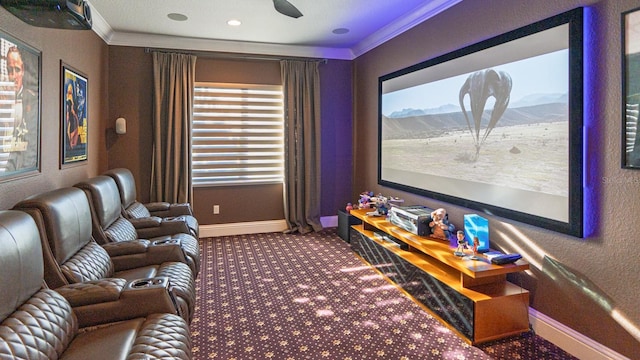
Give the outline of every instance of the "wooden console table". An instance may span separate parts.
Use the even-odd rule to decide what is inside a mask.
[[[362,225],[352,225],[351,238],[351,247],[361,257],[409,294],[412,298],[425,306],[452,329],[473,344],[489,341],[529,331],[528,311],[529,295],[528,291],[507,281],[506,274],[527,270],[530,266],[525,261],[519,260],[513,264],[495,265],[486,259],[477,260],[465,259],[453,255],[454,250],[448,241],[415,235],[392,224],[384,217],[367,216],[368,209],[351,210],[351,214],[362,221]],[[384,233],[392,236],[408,245],[408,250],[403,250],[395,243],[380,238],[374,233]]]

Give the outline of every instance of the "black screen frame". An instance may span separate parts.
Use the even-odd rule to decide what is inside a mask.
[[[379,77],[378,90],[378,184],[384,186],[412,193],[433,199],[476,210],[489,215],[494,215],[577,237],[583,237],[583,213],[584,209],[583,188],[583,151],[583,83],[584,73],[583,54],[584,50],[583,39],[583,8],[577,8],[466,47]],[[530,35],[560,26],[568,23],[569,65],[568,103],[569,113],[568,146],[569,152],[567,162],[568,168],[568,211],[567,222],[504,207],[458,197],[432,189],[417,187],[398,181],[390,181],[382,177],[382,135],[383,123],[382,104],[383,86],[386,81],[459,58],[480,51],[518,40]]]

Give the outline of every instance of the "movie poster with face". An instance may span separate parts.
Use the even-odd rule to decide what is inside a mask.
[[[0,31],[0,180],[39,172],[40,165],[40,75],[41,71],[40,52],[20,41]]]
[[[63,151],[62,156],[62,165],[81,162],[87,160],[87,142],[88,138],[87,134],[87,77],[65,64],[62,64],[62,101],[61,106],[62,112],[61,119],[62,139],[61,143]]]

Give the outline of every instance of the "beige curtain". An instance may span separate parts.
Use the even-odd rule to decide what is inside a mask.
[[[285,174],[284,197],[285,219],[287,220],[290,232],[296,231],[302,233],[322,230],[320,219],[320,99],[319,63],[315,61],[282,60],[281,69],[284,97],[285,131]]]
[[[154,90],[153,137],[151,190],[150,197],[152,201],[165,201],[175,203],[192,202],[191,159],[191,135],[196,56],[184,54],[153,52]]]

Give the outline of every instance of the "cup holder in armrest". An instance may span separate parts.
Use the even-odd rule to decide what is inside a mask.
[[[139,317],[154,313],[176,313],[178,312],[171,286],[169,278],[165,276],[155,276],[157,277],[141,278],[130,281],[122,293],[116,305],[126,309],[118,312],[127,314],[128,318]]]
[[[161,240],[157,240],[152,242],[153,245],[167,245],[180,244],[180,240],[178,239],[165,239]]]
[[[130,282],[129,287],[134,289],[157,288],[161,287],[163,288],[168,286],[168,277],[155,277],[153,278],[147,278],[134,280]]]

